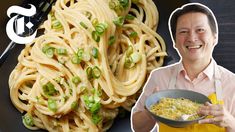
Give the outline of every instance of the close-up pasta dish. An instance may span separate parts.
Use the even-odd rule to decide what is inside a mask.
[[[99,131],[107,131],[111,126],[113,121],[117,115],[120,107],[130,111],[133,105],[138,97],[138,93],[146,81],[146,78],[152,70],[163,65],[164,57],[167,55],[164,40],[156,32],[159,19],[157,8],[152,0],[57,0],[46,20],[40,28],[44,33],[36,38],[32,43],[26,45],[18,57],[18,63],[9,78],[10,98],[16,108],[23,113],[22,121],[27,128],[32,130],[43,129],[50,131],[88,131],[92,132]]]
[[[186,120],[194,120],[200,117],[197,113],[197,112],[199,109],[199,107],[203,105],[192,101],[188,99],[182,98],[169,98],[165,97],[161,99],[160,100],[158,103],[154,104],[150,107],[150,111],[155,114],[161,117],[162,117],[173,120],[181,120],[181,117],[184,115],[192,115]]]

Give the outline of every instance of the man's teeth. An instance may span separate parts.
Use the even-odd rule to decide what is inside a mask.
[[[194,46],[186,46],[186,48],[191,49],[197,49],[201,47],[201,45],[196,45]]]

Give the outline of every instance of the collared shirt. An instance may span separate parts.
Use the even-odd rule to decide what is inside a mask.
[[[162,90],[167,89],[173,73],[178,71],[177,75],[176,86],[177,89],[183,89],[190,90],[201,93],[207,96],[208,96],[213,93],[215,93],[215,87],[214,83],[215,81],[213,76],[214,74],[214,65],[219,68],[215,68],[215,72],[219,72],[221,76],[221,79],[220,79],[222,87],[222,92],[224,104],[226,109],[235,117],[235,74],[229,71],[221,66],[217,65],[215,61],[213,60],[212,60],[205,70],[200,73],[194,80],[190,80],[188,75],[181,62],[178,63],[170,66],[165,67],[152,71],[149,77],[147,82],[144,87],[143,91],[136,104],[133,108],[133,112],[141,111],[144,110],[144,103],[147,97],[156,92],[158,87],[159,90]],[[175,70],[180,69],[177,71]]]

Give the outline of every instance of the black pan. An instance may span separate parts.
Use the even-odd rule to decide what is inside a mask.
[[[163,98],[183,98],[188,99],[194,102],[201,103],[199,104],[203,104],[206,102],[210,102],[209,98],[208,98],[204,95],[203,94],[192,91],[186,90],[174,89],[170,89],[168,90],[163,90],[153,94],[146,99],[145,106],[147,109],[156,120],[165,124],[172,127],[185,127],[187,126],[198,122],[198,120],[200,120],[206,117],[207,116],[201,116],[201,117],[194,120],[186,121],[173,120],[161,117],[151,112],[150,109],[151,105],[158,103],[159,100]]]

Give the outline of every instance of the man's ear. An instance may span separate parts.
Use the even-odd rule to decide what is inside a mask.
[[[176,44],[176,39],[174,37],[173,42],[173,46],[176,50],[177,49]]]
[[[214,40],[213,38],[213,44],[216,45],[217,45],[218,41],[218,34],[216,32],[213,36]]]

